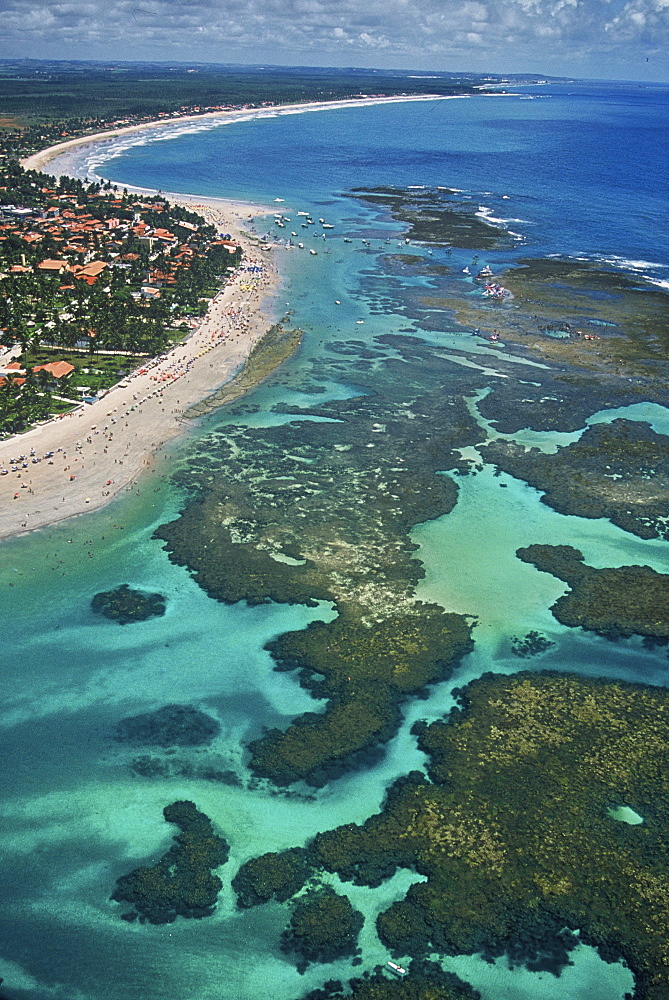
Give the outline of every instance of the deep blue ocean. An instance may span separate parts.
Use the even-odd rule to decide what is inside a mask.
[[[479,263],[510,264],[521,256],[568,256],[604,263],[655,287],[669,287],[669,85],[568,83],[519,88],[515,94],[285,114],[264,112],[224,126],[177,126],[86,150],[75,170],[129,185],[244,200],[290,217],[287,229],[276,230],[270,214],[248,219],[249,230],[283,239],[305,210],[334,228],[304,233],[305,250],[275,248],[285,280],[274,306],[278,318],[288,307],[305,334],[302,348],[279,372],[246,398],[247,412],[220,411],[195,425],[138,490],[118,497],[106,510],[3,543],[0,564],[2,789],[0,972],[10,1000],[252,1000],[264,996],[293,1000],[326,980],[359,974],[345,960],[299,975],[278,946],[287,911],[277,903],[237,912],[228,877],[250,856],[291,846],[344,822],[361,822],[379,807],[389,782],[424,761],[409,730],[416,719],[437,719],[454,704],[450,691],[490,669],[508,673],[526,664],[510,655],[509,636],[537,628],[554,642],[541,667],[669,685],[667,651],[647,650],[635,639],[616,643],[559,625],[548,610],[566,585],[515,558],[516,548],[536,542],[576,545],[591,566],[645,564],[669,573],[669,543],[658,539],[643,541],[608,522],[558,514],[524,483],[483,464],[462,480],[454,512],[413,529],[425,570],[417,596],[478,617],[474,648],[450,682],[435,686],[427,700],[408,706],[402,727],[379,764],[314,790],[285,795],[249,781],[244,746],[269,726],[285,726],[296,714],[317,706],[291,674],[275,673],[264,645],[275,635],[333,615],[330,607],[223,605],[207,597],[186,570],[171,564],[152,531],[176,515],[182,497],[167,472],[207,450],[226,427],[272,427],[297,418],[284,407],[314,405],[307,384],[320,383],[319,403],[360,392],[345,353],[327,350],[332,341],[370,344],[386,333],[412,333],[438,349],[446,382],[471,365],[498,384],[502,356],[496,345],[438,325],[429,333],[411,306],[427,279],[390,273],[383,259],[400,240],[403,252],[427,257],[425,245],[404,246],[400,226],[352,195],[356,187],[457,188],[459,201],[515,233],[507,248],[482,253]],[[109,897],[118,876],[163,854],[171,836],[160,810],[178,797],[194,800],[232,843],[223,889],[214,917],[154,927],[124,924]],[[118,719],[172,702],[192,703],[218,718],[223,729],[206,757],[219,769],[237,772],[239,787],[198,778],[199,750],[160,777],[144,778],[131,770],[130,751],[111,738]],[[581,945],[560,979],[466,956],[445,959],[444,966],[471,982],[487,1000],[619,1000],[633,987],[630,971]],[[167,595],[166,616],[123,628],[91,614],[91,596],[122,583]],[[345,888],[367,918],[361,939],[363,970],[388,960],[374,930],[374,915],[403,895],[415,875],[402,871],[378,889]],[[623,414],[669,435],[669,409],[641,402]],[[520,430],[516,439],[550,451],[580,436],[575,432]],[[473,253],[435,247],[429,258],[462,273]],[[517,378],[532,381],[534,362],[518,357]],[[497,433],[481,418],[482,439]],[[609,413],[589,415],[589,423],[612,418]]]

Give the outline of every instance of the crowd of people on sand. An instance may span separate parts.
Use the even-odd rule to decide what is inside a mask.
[[[268,325],[260,310],[264,295],[271,290],[276,274],[270,262],[256,259],[249,244],[241,265],[230,275],[227,283],[211,302],[206,315],[185,341],[140,367],[97,401],[55,418],[28,434],[36,443],[21,447],[21,437],[0,442],[0,475],[10,488],[4,497],[19,504],[20,511],[5,503],[0,509],[0,536],[54,521],[102,504],[122,489],[136,489],[136,475],[151,462],[151,455],[169,438],[177,433],[184,410],[232,376]],[[216,225],[229,225],[229,218],[220,211],[195,204]],[[87,433],[79,430],[85,416],[93,420]],[[211,359],[210,353],[221,346],[227,348]]]

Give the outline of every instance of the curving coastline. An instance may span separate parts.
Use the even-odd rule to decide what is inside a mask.
[[[448,100],[473,96],[468,94],[445,95],[431,94],[368,98],[321,102],[301,103],[286,105],[277,105],[261,108],[249,108],[209,112],[197,115],[187,115],[180,117],[159,119],[135,125],[113,129],[75,138],[46,148],[20,161],[24,169],[44,170],[46,166],[59,156],[73,149],[99,143],[126,135],[133,134],[148,130],[209,121],[223,123],[242,119],[251,115],[257,117],[274,117],[278,114],[292,114],[350,107],[370,106],[376,104],[421,101]]]
[[[273,208],[219,198],[162,192],[170,201],[200,212],[209,222],[231,233],[243,249],[245,263],[263,263],[262,275],[251,278],[244,272],[234,275],[213,301],[197,331],[167,354],[146,364],[146,372],[124,379],[101,400],[0,442],[0,467],[8,467],[19,454],[55,452],[52,466],[46,460],[0,479],[0,538],[38,528],[103,506],[134,482],[138,475],[153,465],[159,447],[183,432],[183,413],[234,378],[254,347],[278,319],[272,312],[272,300],[282,281],[274,254],[265,254],[257,262],[257,242],[242,231],[247,217],[271,212]],[[221,111],[153,121],[79,137],[48,147],[20,161],[24,169],[45,170],[50,164],[55,175],[71,174],[71,152],[130,134],[211,120],[225,122],[253,116],[264,117],[397,102],[447,100],[471,95],[408,95]],[[141,194],[158,194],[155,190],[126,185],[127,190]],[[162,374],[177,372],[180,377],[158,382]]]

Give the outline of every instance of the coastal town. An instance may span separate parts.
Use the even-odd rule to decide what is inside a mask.
[[[74,405],[93,400],[136,367],[142,358],[155,356],[183,338],[200,322],[213,296],[242,260],[239,242],[204,219],[202,215],[155,195],[138,197],[97,183],[89,184],[67,177],[55,178],[14,165],[0,172],[0,337],[0,433],[16,433],[38,420],[66,412]]]

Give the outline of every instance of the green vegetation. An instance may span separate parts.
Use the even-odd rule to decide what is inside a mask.
[[[522,446],[501,440],[492,441],[483,450],[487,460],[545,493],[542,501],[561,513],[590,518],[608,517],[614,524],[642,538],[669,537],[666,515],[669,498],[669,438],[653,431],[647,423],[618,419],[609,423],[591,425],[577,441],[548,455],[535,448],[526,451]]]
[[[93,611],[122,625],[146,620],[152,617],[165,615],[166,605],[165,597],[159,593],[148,593],[130,588],[126,583],[112,590],[95,594],[91,601],[91,607]]]
[[[226,841],[214,833],[210,820],[189,801],[176,801],[162,810],[166,821],[177,825],[181,832],[175,836],[173,845],[153,868],[141,867],[118,879],[111,900],[132,903],[134,909],[121,915],[124,920],[160,924],[173,922],[179,916],[199,919],[212,914],[222,882],[212,871],[226,862],[229,851]]]
[[[18,377],[9,376],[0,377],[0,433],[19,433],[34,423],[48,418],[53,410],[53,400],[44,373],[27,372],[24,376]]]
[[[109,388],[147,357],[160,353],[190,330],[190,321],[206,312],[208,299],[241,260],[241,249],[219,235],[201,216],[157,196],[138,199],[109,185],[89,184],[67,177],[53,178],[9,162],[0,173],[0,332],[5,350],[4,359],[20,366],[0,381],[0,433],[14,433],[80,400],[83,389],[94,395]],[[35,367],[64,360],[75,368],[64,376],[34,371]]]
[[[568,545],[555,546],[535,544],[518,550],[516,554],[523,561],[533,564],[539,570],[553,575],[569,584],[571,590],[557,601],[551,609],[554,615],[562,624],[572,627],[583,627],[611,639],[640,635],[652,642],[669,643],[669,575],[658,573],[649,566],[627,566],[599,569],[586,565],[581,552]]]
[[[395,783],[381,812],[360,825],[350,824],[317,836],[310,847],[314,869],[323,867],[357,883],[373,886],[391,876],[399,865],[428,876],[378,917],[378,934],[397,956],[481,952],[491,957],[505,953],[514,961],[558,972],[579,939],[563,929],[580,929],[580,939],[597,947],[608,962],[625,957],[637,980],[636,1000],[663,1000],[669,989],[669,884],[666,877],[669,774],[669,696],[666,690],[578,678],[524,673],[511,677],[488,674],[461,692],[465,707],[447,721],[417,726],[420,748],[429,755],[428,779],[417,771]],[[613,820],[608,810],[623,804],[635,809],[645,821],[636,827]]]
[[[472,86],[481,80],[477,75],[443,74],[422,80],[400,71],[388,71],[286,67],[261,68],[203,64],[119,63],[10,60],[0,61],[0,151],[13,152],[18,146],[30,152],[76,134],[98,131],[111,125],[128,125],[151,119],[237,107],[330,100],[373,95],[477,93]]]
[[[353,908],[347,896],[338,893],[326,886],[308,892],[294,901],[289,925],[282,937],[282,950],[289,954],[295,954],[299,971],[303,972],[309,963],[328,963],[343,957],[355,955],[358,936],[364,922],[363,914]]]

